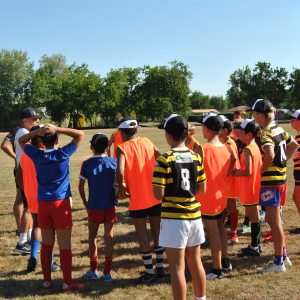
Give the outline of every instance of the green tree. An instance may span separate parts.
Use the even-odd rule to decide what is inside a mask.
[[[199,91],[194,91],[190,97],[190,104],[193,109],[206,109],[210,108],[210,99],[209,95],[205,95]]]
[[[214,96],[210,97],[210,108],[213,108],[219,111],[224,111],[225,109],[226,104],[224,99],[223,96]]]
[[[290,73],[290,77],[288,81],[288,82],[290,86],[289,91],[291,103],[289,106],[294,105],[294,106],[297,110],[300,106],[300,69],[296,68],[295,67],[292,73]],[[292,108],[291,106],[290,108]]]

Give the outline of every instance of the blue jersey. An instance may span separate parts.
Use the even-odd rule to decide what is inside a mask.
[[[104,210],[112,208],[118,204],[113,191],[113,185],[115,180],[117,165],[117,159],[104,156],[100,155],[96,155],[91,158],[87,160],[82,163],[81,171],[79,177],[84,180],[88,179],[89,193],[89,199],[87,204],[87,208],[93,210]]]
[[[76,145],[72,142],[67,145],[61,148],[55,149],[41,150],[34,147],[30,145],[25,146],[24,151],[32,160],[35,166],[36,171],[37,175],[38,187],[38,200],[45,201],[61,200],[72,196],[70,188],[69,167],[69,158],[77,149]]]

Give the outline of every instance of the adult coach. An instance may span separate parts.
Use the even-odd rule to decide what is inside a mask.
[[[22,110],[19,117],[21,126],[15,134],[14,143],[16,159],[16,164],[18,168],[20,160],[23,153],[23,151],[18,142],[19,138],[24,135],[27,134],[32,127],[37,126],[39,122],[42,117],[39,113],[37,109],[33,108],[27,108]],[[31,230],[27,233],[30,224],[32,220],[24,192],[20,189],[22,196],[24,208],[22,218],[21,220],[20,237],[19,241],[15,249],[16,252],[30,254],[30,246],[27,242],[29,234],[29,239],[30,241]]]

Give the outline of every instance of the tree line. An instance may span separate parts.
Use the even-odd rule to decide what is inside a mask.
[[[300,107],[300,70],[296,69],[290,74],[283,68],[272,69],[270,63],[258,62],[253,70],[247,66],[234,72],[230,77],[229,82],[230,86],[225,99],[221,96],[213,96],[205,95],[198,91],[191,92],[189,85],[194,75],[189,70],[189,66],[175,60],[171,62],[166,66],[154,66],[146,65],[136,68],[126,68],[112,69],[103,77],[89,70],[87,63],[79,65],[75,63],[68,65],[65,56],[56,53],[51,56],[43,55],[39,61],[39,67],[35,70],[34,63],[30,60],[26,51],[1,49],[0,54],[0,130],[8,130],[18,122],[19,112],[26,107],[35,107],[41,109],[51,120],[59,125],[69,118],[70,125],[76,123],[82,115],[93,127],[97,126],[97,119],[101,118],[107,127],[112,124],[117,115],[132,116],[140,120],[148,118],[162,120],[171,113],[176,112],[186,117],[192,108],[214,108],[220,111],[233,107],[245,104],[251,106],[256,98],[266,98],[271,100],[275,106],[285,108]]]

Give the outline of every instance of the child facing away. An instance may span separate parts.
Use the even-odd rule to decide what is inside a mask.
[[[195,296],[194,299],[206,300],[206,283],[205,272],[202,263],[200,253],[200,246],[205,240],[200,210],[200,204],[195,197],[196,193],[204,194],[206,189],[206,177],[203,167],[203,163],[199,155],[188,149],[185,143],[185,139],[188,134],[188,125],[186,120],[181,116],[173,113],[165,122],[164,126],[166,142],[171,146],[171,150],[157,158],[154,170],[153,181],[153,192],[156,199],[159,200],[163,199],[162,212],[161,230],[159,238],[159,245],[165,248],[169,264],[171,279],[171,283],[174,299],[186,300],[185,261],[185,256],[192,276]]]
[[[228,197],[228,181],[227,177],[234,166],[236,162],[237,158],[235,151],[227,145],[220,142],[219,138],[219,134],[222,129],[223,125],[221,118],[217,115],[213,113],[209,113],[202,121],[202,127],[203,135],[207,142],[196,149],[196,151],[201,157],[204,162],[204,167],[207,179],[207,190],[205,195],[196,195],[201,205],[201,215],[209,237],[213,263],[213,268],[207,276],[206,279],[221,279],[225,277],[223,271],[232,271],[232,266],[228,258],[227,247],[227,236],[222,220]]]
[[[123,141],[121,137],[120,133],[118,129],[118,125],[119,126],[122,119],[123,118],[120,118],[115,121],[115,125],[117,129],[116,130],[111,136],[109,140],[107,152],[107,154],[110,158],[111,156],[111,147],[113,143],[114,145],[114,147],[113,158],[117,159],[116,158],[116,151],[117,147],[123,143]]]
[[[108,157],[104,154],[107,150],[108,144],[108,140],[107,136],[101,133],[97,133],[92,137],[90,148],[93,154],[91,158],[83,162],[82,165],[79,177],[79,192],[82,199],[83,203],[87,210],[88,214],[89,246],[90,269],[82,275],[91,279],[97,279],[99,278],[97,258],[98,254],[97,247],[97,235],[100,224],[104,224],[104,240],[106,245],[105,252],[105,264],[102,276],[105,282],[110,282],[112,279],[111,273],[113,256],[113,223],[117,220],[116,213],[116,205],[118,204],[113,191],[113,185],[115,180],[117,165],[117,159]],[[87,202],[84,188],[86,180],[88,180],[89,194],[89,198]]]
[[[260,151],[255,141],[255,139],[261,127],[253,121],[255,120],[246,119],[242,124],[237,127],[240,129],[239,137],[246,146],[241,156],[241,165],[240,169],[235,169],[231,171],[231,176],[240,177],[239,185],[240,191],[240,201],[245,207],[245,214],[250,217],[251,225],[251,244],[245,248],[241,248],[242,252],[238,254],[239,257],[252,256],[259,256],[262,251],[260,243],[261,225],[258,208],[259,200],[261,175],[260,174],[261,164],[262,164]]]
[[[261,136],[261,144],[264,154],[261,169],[261,185],[259,203],[261,206],[265,206],[266,212],[273,236],[274,248],[275,255],[274,260],[269,263],[264,267],[258,268],[258,272],[284,272],[287,266],[291,265],[290,261],[287,257],[287,253],[285,245],[283,231],[280,214],[280,207],[285,205],[287,193],[287,181],[286,172],[287,162],[294,154],[298,147],[298,143],[286,132],[274,122],[276,110],[272,103],[268,100],[264,99],[257,99],[252,108],[254,118],[257,124],[261,124],[264,129]]]
[[[294,174],[295,184],[294,188],[293,199],[294,201],[299,214],[300,214],[300,149],[299,146],[296,152],[295,152],[293,160],[294,160]],[[300,145],[300,110],[297,110],[292,114],[291,119],[291,127],[297,131],[297,133],[295,137],[296,142]],[[300,234],[300,227],[289,231],[291,234],[298,235]]]
[[[188,127],[188,134],[185,140],[185,146],[189,148],[189,149],[193,151],[200,145],[198,141],[193,137],[195,133],[195,125],[189,124]]]
[[[42,233],[41,264],[44,277],[43,288],[46,290],[51,288],[53,284],[51,276],[51,267],[52,255],[56,231],[60,254],[60,261],[63,274],[63,292],[72,292],[81,289],[85,285],[76,283],[72,279],[72,253],[71,248],[72,216],[70,202],[71,192],[70,188],[69,167],[69,157],[74,154],[84,138],[84,132],[78,130],[67,128],[62,128],[46,125],[19,138],[19,143],[24,152],[31,158],[34,163],[36,171],[38,183],[38,223]],[[36,136],[38,136],[47,149],[43,150],[35,148],[28,143]],[[73,138],[71,142],[62,148],[59,147],[59,134],[63,134]]]

